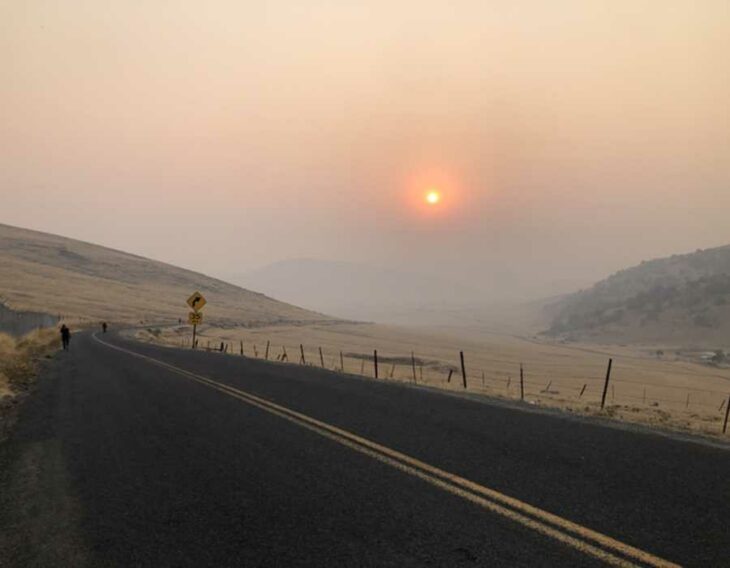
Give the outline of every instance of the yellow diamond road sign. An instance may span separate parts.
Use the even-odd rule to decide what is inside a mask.
[[[194,312],[190,312],[188,317],[188,321],[190,325],[198,325],[202,324],[203,318],[203,314],[201,313]]]
[[[196,312],[203,308],[206,305],[207,301],[199,291],[197,291],[187,300],[187,304]]]

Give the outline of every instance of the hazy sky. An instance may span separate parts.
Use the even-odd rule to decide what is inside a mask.
[[[373,262],[484,282],[485,289],[553,291],[555,280],[590,280],[642,259],[730,243],[730,2],[726,0],[379,1],[81,1],[0,0],[0,221],[72,236],[216,274],[238,272],[273,261],[301,256]],[[443,191],[442,205],[426,208],[421,196],[432,185]]]

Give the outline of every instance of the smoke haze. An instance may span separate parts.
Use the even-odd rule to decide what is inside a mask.
[[[730,242],[730,4],[725,1],[543,1],[261,2],[45,2],[31,0],[0,4],[0,221],[91,241],[218,275],[242,273],[273,262],[300,257],[347,261],[430,274],[484,289],[490,300],[537,297],[573,289],[641,260]],[[430,186],[442,190],[443,204],[428,209],[421,198]]]

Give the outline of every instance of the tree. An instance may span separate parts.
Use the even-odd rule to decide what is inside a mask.
[[[727,359],[727,357],[723,350],[716,350],[714,355],[711,360],[713,363],[718,364],[724,363]]]

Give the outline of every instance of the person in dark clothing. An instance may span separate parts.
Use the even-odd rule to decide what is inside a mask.
[[[102,329],[103,333],[106,333],[107,331],[108,326],[106,322],[103,322],[102,325]]]
[[[62,344],[64,350],[68,350],[71,336],[70,330],[64,323],[60,329]]]

